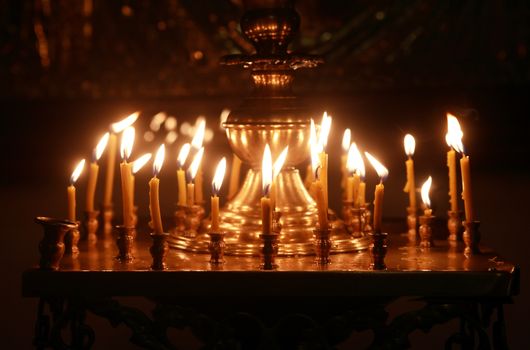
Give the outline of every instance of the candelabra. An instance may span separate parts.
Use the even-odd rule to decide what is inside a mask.
[[[299,68],[311,68],[323,63],[321,57],[288,53],[286,48],[298,30],[300,20],[291,0],[271,1],[246,0],[244,4],[246,9],[241,21],[241,29],[255,48],[256,53],[252,55],[235,55],[225,56],[222,63],[226,65],[241,65],[251,69],[253,91],[240,106],[231,112],[224,124],[230,146],[236,155],[250,166],[242,187],[221,212],[221,228],[226,234],[226,254],[245,255],[259,255],[261,248],[260,234],[261,230],[260,204],[261,192],[261,155],[266,144],[270,144],[272,155],[277,155],[288,145],[289,153],[283,169],[275,181],[277,193],[276,205],[283,217],[282,234],[279,238],[279,255],[301,255],[314,254],[313,231],[317,222],[317,209],[314,201],[304,187],[298,171],[295,166],[309,159],[310,114],[302,106],[292,91],[295,70]],[[363,237],[353,239],[339,219],[331,223],[331,236],[334,252],[356,251],[368,248],[369,240]],[[208,252],[208,238],[203,235],[194,239],[173,233],[169,240],[171,246],[187,250]]]

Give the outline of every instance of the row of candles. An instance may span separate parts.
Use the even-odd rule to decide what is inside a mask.
[[[94,211],[94,200],[99,169],[98,161],[107,148],[107,173],[104,190],[103,205],[111,205],[117,146],[117,134],[122,133],[120,149],[121,160],[120,169],[124,226],[129,227],[134,226],[134,176],[152,157],[151,153],[145,154],[134,161],[130,161],[136,131],[132,125],[138,119],[139,113],[134,113],[124,119],[111,125],[111,130],[102,137],[95,148],[89,168],[86,199],[86,211]],[[326,151],[327,142],[333,118],[325,112],[319,127],[311,119],[310,138],[311,162],[307,171],[306,186],[317,204],[319,226],[323,229],[328,229],[328,155]],[[203,201],[201,161],[204,153],[203,141],[206,122],[202,119],[191,142],[183,145],[178,154],[177,161],[178,205],[184,207]],[[469,156],[464,154],[462,141],[463,133],[457,118],[447,113],[448,129],[445,140],[450,148],[447,154],[447,165],[449,169],[449,195],[452,212],[458,212],[456,152],[462,154],[460,163],[466,222],[474,220],[471,190]],[[356,143],[351,141],[351,130],[346,128],[342,141],[344,153],[341,159],[342,163],[344,198],[358,208],[365,205],[366,199],[365,167],[362,155]],[[272,214],[275,209],[276,190],[274,184],[276,178],[282,169],[288,152],[287,146],[273,162],[269,145],[265,146],[262,161],[262,178],[263,196],[261,200],[263,233],[270,233],[272,225]],[[155,233],[164,233],[159,202],[159,176],[165,157],[165,147],[162,143],[155,155],[153,165],[153,176],[149,182],[149,204],[152,227]],[[388,175],[388,169],[369,153],[364,151],[365,156],[376,171],[380,179],[374,191],[373,228],[375,232],[380,232],[383,213],[384,181]],[[408,133],[404,139],[404,145],[406,157],[407,184],[403,190],[409,194],[409,207],[413,212],[417,211],[413,157],[415,150],[415,138]],[[216,233],[219,229],[219,193],[226,170],[226,159],[222,158],[216,169],[212,184],[211,209],[211,230]],[[76,212],[75,184],[85,165],[84,158],[74,169],[67,189],[69,220],[76,221]],[[431,216],[429,193],[432,182],[430,175],[421,188],[421,196],[425,206],[424,215]],[[230,184],[230,193],[238,182],[241,163],[234,155]],[[184,168],[186,161],[193,152],[193,159],[186,172]]]

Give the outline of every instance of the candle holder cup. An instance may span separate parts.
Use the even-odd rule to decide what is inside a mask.
[[[330,236],[331,231],[329,227],[323,229],[318,226],[314,231],[315,252],[316,256],[315,261],[318,265],[327,265],[331,263],[330,256],[329,258],[332,245],[331,241]]]
[[[407,232],[409,239],[414,240],[416,239],[417,233],[417,208],[407,207],[407,222],[408,230]]]
[[[86,238],[89,245],[93,245],[97,243],[98,238],[97,236],[97,232],[99,224],[98,217],[100,213],[99,211],[95,210],[93,211],[85,211],[85,218],[84,223],[86,235]]]
[[[105,235],[107,235],[111,233],[113,229],[112,221],[113,219],[114,213],[113,208],[113,204],[109,204],[107,205],[103,204],[102,207],[103,230],[103,231]]]
[[[152,257],[152,261],[151,270],[166,270],[166,258],[169,248],[167,241],[167,237],[169,236],[169,233],[151,233],[150,235],[153,241],[153,243],[149,250]]]
[[[455,211],[448,211],[448,217],[447,226],[449,233],[448,240],[451,241],[456,241],[458,240],[458,236],[461,231],[462,227],[461,212]]]
[[[58,270],[60,261],[64,254],[65,250],[64,238],[66,233],[70,230],[78,228],[78,224],[72,221],[52,218],[48,217],[36,217],[35,222],[43,226],[44,232],[44,236],[39,245],[40,258],[39,265],[40,269],[45,270]]]
[[[210,240],[208,247],[210,254],[210,264],[215,265],[224,264],[224,254],[225,244],[224,240],[225,232],[209,232]]]
[[[421,239],[420,243],[420,247],[423,248],[430,248],[434,246],[434,243],[432,235],[432,229],[431,224],[435,217],[431,215],[425,216],[427,215],[423,215],[419,217],[420,224],[419,231],[420,239]]]
[[[465,248],[464,252],[465,256],[480,254],[480,250],[479,246],[481,235],[479,229],[480,221],[473,221],[469,222],[464,220],[463,225],[465,229],[463,235],[463,240],[465,244]]]
[[[79,228],[80,222],[76,221],[77,226],[66,232],[64,238],[65,250],[65,254],[74,257],[78,257],[79,253],[78,243],[80,239],[80,235]]]
[[[127,263],[133,260],[132,248],[134,240],[133,236],[134,226],[127,227],[123,225],[116,225],[115,229],[117,233],[117,239],[116,241],[118,249],[118,254],[116,257],[120,262]]]
[[[268,234],[263,234],[263,233],[259,236],[263,243],[262,252],[262,262],[261,269],[266,270],[272,270],[277,268],[279,266],[275,262],[276,253],[278,250],[278,233],[272,232]]]
[[[370,247],[370,253],[372,260],[372,265],[371,265],[374,270],[384,270],[387,268],[384,260],[387,252],[387,235],[389,234],[377,231],[369,234],[372,238],[372,243]]]

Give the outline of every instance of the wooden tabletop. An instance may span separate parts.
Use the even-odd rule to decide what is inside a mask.
[[[151,243],[151,238],[139,233],[134,248],[134,262],[127,264],[118,262],[115,258],[117,251],[115,242],[112,238],[100,239],[95,246],[90,247],[84,242],[79,243],[80,253],[77,258],[63,257],[59,271],[42,271],[37,268],[26,270],[23,275],[23,295],[29,297],[50,295],[123,296],[222,296],[226,297],[249,296],[383,296],[508,297],[518,293],[519,277],[518,267],[496,255],[492,250],[481,246],[482,254],[466,258],[463,254],[463,242],[451,244],[444,240],[435,240],[435,247],[425,251],[412,243],[402,234],[389,235],[389,250],[385,261],[389,270],[373,271],[370,266],[371,260],[368,251],[332,255],[330,266],[320,267],[314,263],[314,257],[277,257],[278,270],[272,271],[260,271],[260,258],[225,256],[226,263],[219,267],[211,267],[208,254],[197,254],[171,249],[167,258],[168,269],[164,271],[150,271],[151,257],[148,250]]]

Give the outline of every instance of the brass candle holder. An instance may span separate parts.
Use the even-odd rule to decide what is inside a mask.
[[[457,241],[458,239],[458,235],[461,230],[462,226],[461,213],[457,211],[448,211],[448,217],[447,226],[449,233],[448,240],[451,241]]]
[[[314,239],[315,253],[316,257],[315,262],[319,265],[328,265],[331,261],[329,256],[331,251],[332,243],[330,237],[330,233],[331,231],[329,227],[323,229],[318,226],[314,231]]]
[[[272,270],[277,268],[279,266],[275,262],[276,253],[278,250],[278,233],[270,231],[272,232],[268,234],[263,234],[263,233],[259,236],[263,243],[262,252],[262,262],[261,269],[266,270]]]
[[[210,263],[214,265],[224,264],[224,254],[225,244],[224,240],[225,232],[209,232],[210,240],[209,244],[208,249],[210,253]]]
[[[123,225],[116,225],[115,228],[117,235],[117,239],[116,241],[118,249],[118,254],[116,257],[120,262],[125,263],[131,262],[133,259],[132,248],[134,240],[133,236],[134,226],[127,227]]]
[[[430,248],[434,246],[434,243],[432,235],[432,229],[431,224],[434,219],[434,216],[430,215],[423,215],[419,217],[420,225],[419,229],[420,241],[420,247],[423,248]]]
[[[72,221],[47,217],[36,217],[35,222],[43,226],[44,232],[44,236],[39,245],[40,258],[39,265],[40,269],[47,270],[58,270],[60,261],[64,254],[65,250],[64,238],[66,233],[71,230],[78,228],[78,224]]]
[[[113,204],[108,204],[110,205],[102,205],[102,211],[103,227],[103,231],[105,235],[107,235],[111,233],[113,229],[113,227],[112,222],[114,214],[113,208]]]
[[[174,234],[179,236],[183,236],[186,230],[186,219],[187,215],[186,213],[187,207],[185,206],[177,205],[175,212],[174,211],[175,226],[172,230]]]
[[[407,221],[408,231],[407,231],[409,239],[415,240],[417,235],[417,208],[407,207]]]
[[[89,245],[93,245],[97,243],[98,238],[97,236],[97,232],[99,224],[98,217],[100,212],[96,210],[92,211],[85,211],[85,218],[84,223],[86,235],[86,238]]]
[[[204,218],[205,212],[204,208],[199,205],[194,205],[186,207],[185,214],[186,214],[185,219],[185,226],[184,237],[190,238],[194,238],[198,235],[201,224],[202,219]]]
[[[473,221],[469,222],[464,220],[463,225],[465,229],[463,235],[463,240],[465,244],[465,248],[464,253],[467,256],[478,254],[480,254],[480,250],[479,246],[481,235],[479,229],[480,221]]]
[[[153,243],[149,250],[152,257],[152,263],[151,268],[154,270],[166,270],[166,258],[169,248],[167,241],[167,237],[169,236],[169,233],[151,233],[150,235],[153,241]]]
[[[353,201],[343,200],[343,219],[346,230],[350,233],[352,237],[357,238],[363,237],[364,233],[365,217],[365,208],[363,207],[355,208]]]
[[[67,231],[64,237],[65,250],[65,254],[70,255],[74,257],[78,257],[79,253],[78,243],[80,239],[80,235],[79,228],[80,222],[76,221],[77,227]]]
[[[384,270],[387,268],[384,260],[387,253],[387,238],[388,234],[381,232],[374,232],[369,234],[372,239],[372,243],[370,247],[370,253],[372,260],[372,268],[375,270]]]

